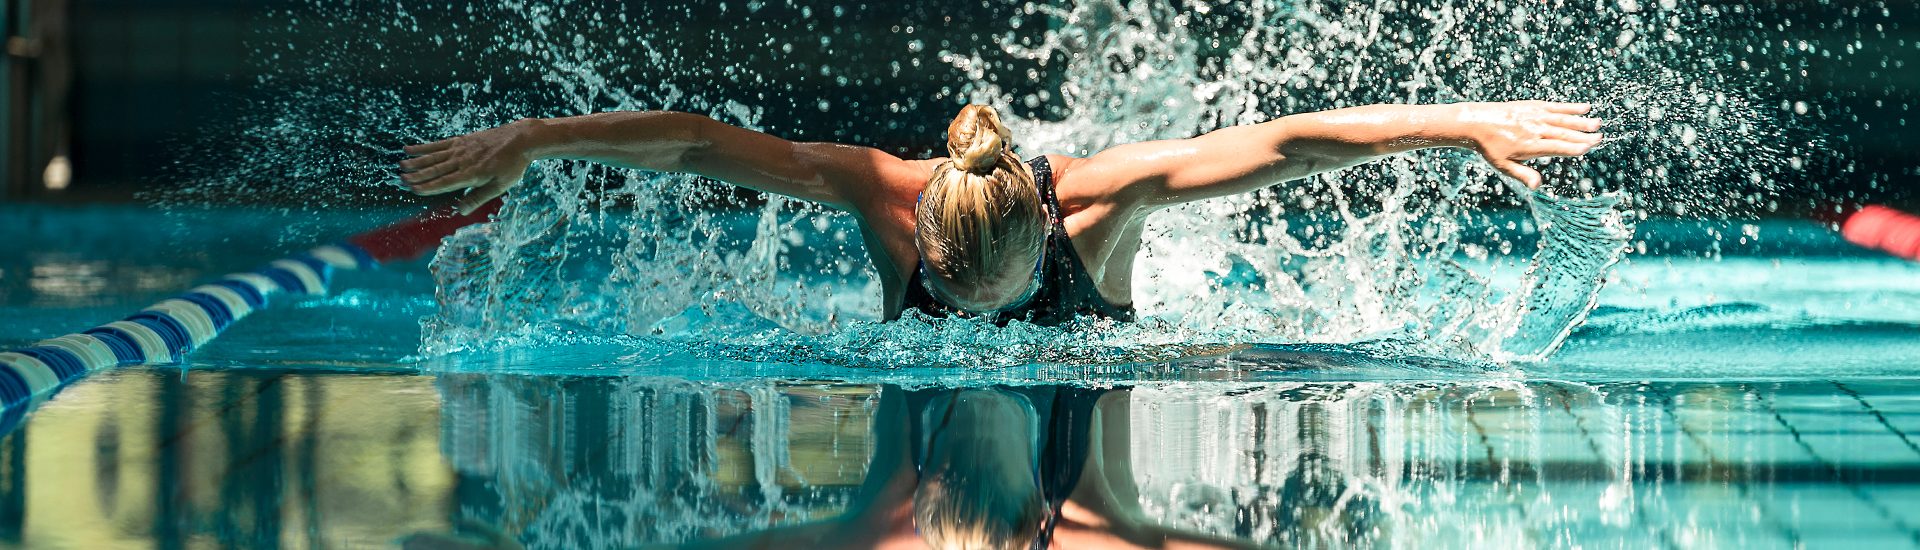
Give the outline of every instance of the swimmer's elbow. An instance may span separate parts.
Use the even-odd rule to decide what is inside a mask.
[[[725,126],[704,116],[672,111],[612,111],[572,117],[533,120],[522,125],[528,129],[528,150],[535,158],[588,160],[620,167],[660,171],[684,171],[695,151],[705,147],[714,126]]]
[[[697,114],[669,111],[662,111],[669,119],[666,135],[662,136],[661,142],[673,144],[675,147],[670,148],[671,154],[664,155],[660,162],[664,165],[657,170],[676,172],[688,172],[693,170],[699,158],[705,156],[711,147],[711,125],[720,124],[711,118]]]
[[[1392,155],[1396,150],[1394,145],[1383,139],[1374,139],[1363,132],[1351,132],[1325,123],[1322,113],[1308,113],[1279,118],[1256,126],[1265,131],[1261,141],[1270,144],[1273,153],[1288,161],[1313,166],[1317,172],[1329,166],[1341,166],[1368,159]]]
[[[638,133],[642,136],[644,144],[633,149],[637,167],[653,171],[686,173],[693,172],[712,147],[716,127],[725,125],[704,115],[674,111],[648,111],[640,114],[645,121]]]

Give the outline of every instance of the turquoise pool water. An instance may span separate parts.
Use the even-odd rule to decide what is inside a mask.
[[[1548,361],[1493,365],[1386,353],[1368,345],[1266,343],[1157,361],[967,369],[908,364],[877,367],[753,361],[598,339],[423,357],[420,319],[438,310],[425,261],[337,277],[330,297],[280,300],[177,365],[104,372],[65,389],[0,442],[0,545],[24,548],[213,547],[626,547],[702,540],[833,518],[855,505],[870,459],[888,443],[873,432],[889,387],[1075,386],[1124,396],[1125,450],[1141,516],[1156,524],[1258,545],[1648,548],[1914,546],[1920,539],[1920,266],[1852,249],[1810,221],[1648,221],[1638,235],[1654,246],[1617,266],[1592,315]],[[6,206],[0,234],[21,236],[0,262],[0,344],[9,348],[110,320],[200,281],[401,215],[397,212],[291,217],[260,211],[151,211],[134,207]],[[1722,242],[1716,258],[1686,256],[1708,242]],[[1721,235],[1758,234],[1746,244]]]

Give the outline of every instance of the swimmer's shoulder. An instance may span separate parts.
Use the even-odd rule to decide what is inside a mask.
[[[911,160],[888,156],[893,160],[872,168],[861,181],[851,186],[848,192],[860,213],[870,214],[904,208],[911,211],[919,194],[923,191],[936,165],[945,159],[931,159]]]
[[[921,176],[918,186],[923,188],[926,183],[926,179],[930,178],[935,168],[941,164],[949,161],[948,157],[936,157],[936,158],[909,160],[904,161],[906,165],[910,166],[917,175]]]
[[[1083,158],[1064,155],[1046,155],[1052,170],[1056,196],[1061,205],[1064,214],[1069,216],[1102,205],[1112,205],[1117,197],[1117,193],[1135,178],[1131,174],[1116,173],[1112,166],[1100,166],[1096,159]]]
[[[1047,154],[1042,156],[1045,156],[1053,174],[1056,184],[1061,180],[1066,178],[1067,174],[1071,172],[1082,165],[1087,159],[1065,155],[1055,154]]]

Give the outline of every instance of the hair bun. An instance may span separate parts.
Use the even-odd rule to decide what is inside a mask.
[[[971,173],[984,175],[991,172],[1002,156],[1010,140],[1010,132],[1001,122],[993,107],[982,105],[968,105],[955,117],[948,130],[948,151],[956,167]]]

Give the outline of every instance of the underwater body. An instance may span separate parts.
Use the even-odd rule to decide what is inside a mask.
[[[371,273],[336,273],[332,295],[279,302],[173,366],[95,374],[47,403],[9,437],[7,451],[34,477],[14,497],[35,510],[81,486],[94,496],[69,515],[27,514],[3,546],[83,548],[167,541],[256,546],[626,547],[705,540],[834,517],[848,508],[877,446],[869,432],[884,388],[1087,387],[1127,392],[1140,510],[1162,524],[1267,546],[1686,547],[1920,544],[1916,371],[1920,373],[1920,265],[1850,246],[1825,223],[1800,218],[1839,200],[1792,187],[1796,171],[1848,161],[1799,119],[1827,115],[1817,97],[1781,101],[1759,83],[1800,68],[1759,59],[1852,55],[1856,46],[1756,40],[1773,23],[1748,6],[1648,2],[1518,3],[1162,2],[1111,0],[944,7],[784,2],[653,4],[506,1],[468,5],[297,5],[274,12],[259,36],[260,86],[275,95],[240,116],[236,161],[184,169],[191,186],[152,194],[162,210],[8,211],[8,234],[43,236],[4,265],[8,345],[52,337],[231,269],[402,217],[413,209],[364,206],[400,194],[388,167],[398,146],[526,118],[614,110],[678,109],[796,139],[869,143],[915,159],[939,144],[939,128],[914,125],[974,102],[1002,107],[1022,155],[1087,155],[1108,147],[1343,106],[1536,98],[1594,102],[1610,141],[1587,157],[1544,162],[1545,187],[1525,191],[1465,152],[1424,152],[1154,214],[1135,273],[1139,324],[1087,321],[1058,328],[919,317],[881,323],[879,289],[848,215],[695,177],[543,161],[489,222],[455,232],[431,256]],[[280,211],[232,209],[227,196],[302,197]],[[1869,30],[1895,6],[1861,4],[1844,28]],[[130,222],[171,228],[130,239],[97,228]],[[338,38],[317,51],[290,37],[319,29]],[[464,60],[441,67],[409,60],[422,51]],[[99,534],[69,528],[89,521],[122,526]],[[236,236],[232,227],[280,228]]]

